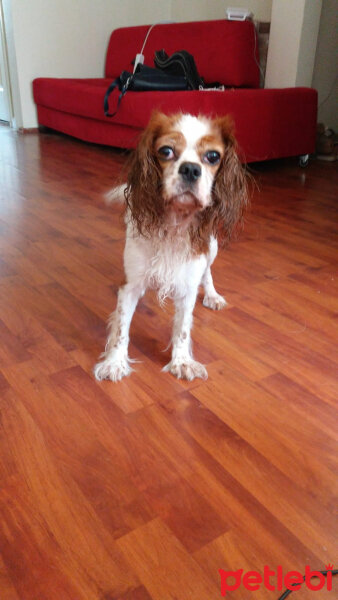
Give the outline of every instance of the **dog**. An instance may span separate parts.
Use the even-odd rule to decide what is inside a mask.
[[[111,201],[125,198],[126,241],[124,254],[125,284],[119,289],[116,309],[109,319],[109,331],[105,351],[101,356],[101,361],[93,369],[97,380],[109,379],[115,382],[132,373],[131,360],[128,356],[129,330],[131,321],[139,299],[147,288],[156,288],[160,304],[170,297],[175,302],[171,361],[162,369],[181,379],[207,378],[207,369],[193,358],[191,339],[192,315],[200,283],[204,288],[204,306],[218,311],[226,305],[226,300],[216,292],[210,269],[218,250],[217,237],[229,238],[234,228],[241,220],[248,199],[246,176],[237,154],[232,124],[228,117],[209,118],[187,114],[166,115],[154,112],[131,159],[127,183],[111,191]]]

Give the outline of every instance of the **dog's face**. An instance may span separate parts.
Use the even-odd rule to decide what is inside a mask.
[[[133,219],[140,233],[144,235],[168,224],[178,226],[184,224],[198,223],[199,232],[202,227],[214,233],[221,222],[228,236],[241,215],[246,202],[246,187],[244,174],[236,152],[232,126],[227,117],[211,119],[184,114],[167,116],[161,113],[154,113],[142,137],[133,157],[130,171],[126,199]]]
[[[163,174],[162,178],[163,196],[166,205],[169,209],[185,216],[197,210],[201,211],[212,204],[212,189],[214,180],[225,152],[224,143],[219,129],[206,119],[196,117],[189,115],[183,115],[176,120],[167,122],[167,131],[162,130],[161,135],[155,138],[154,149]]]

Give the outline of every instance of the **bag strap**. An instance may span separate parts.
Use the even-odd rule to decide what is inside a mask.
[[[121,85],[121,81],[120,77],[116,78],[110,85],[107,90],[105,94],[104,101],[104,112],[105,116],[110,117],[114,117],[117,113],[119,109],[122,99],[126,93],[132,81],[132,74],[127,79],[124,85]],[[111,113],[109,111],[109,97],[110,95],[116,87],[119,87],[120,93],[118,99],[117,106],[115,112]]]

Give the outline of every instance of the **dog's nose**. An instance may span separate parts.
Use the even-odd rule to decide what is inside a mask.
[[[179,170],[179,174],[182,175],[183,179],[188,182],[191,183],[195,182],[201,175],[201,168],[199,164],[190,162],[185,162],[180,165]]]

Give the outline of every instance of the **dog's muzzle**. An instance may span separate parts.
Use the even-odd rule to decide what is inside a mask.
[[[186,183],[191,184],[195,183],[200,176],[201,176],[202,172],[200,165],[198,163],[188,162],[183,162],[180,166],[178,171],[181,176]]]
[[[198,198],[188,191],[175,195],[171,200],[171,205],[174,210],[178,212],[183,212],[187,213],[190,212],[194,212],[203,209],[203,205]]]

